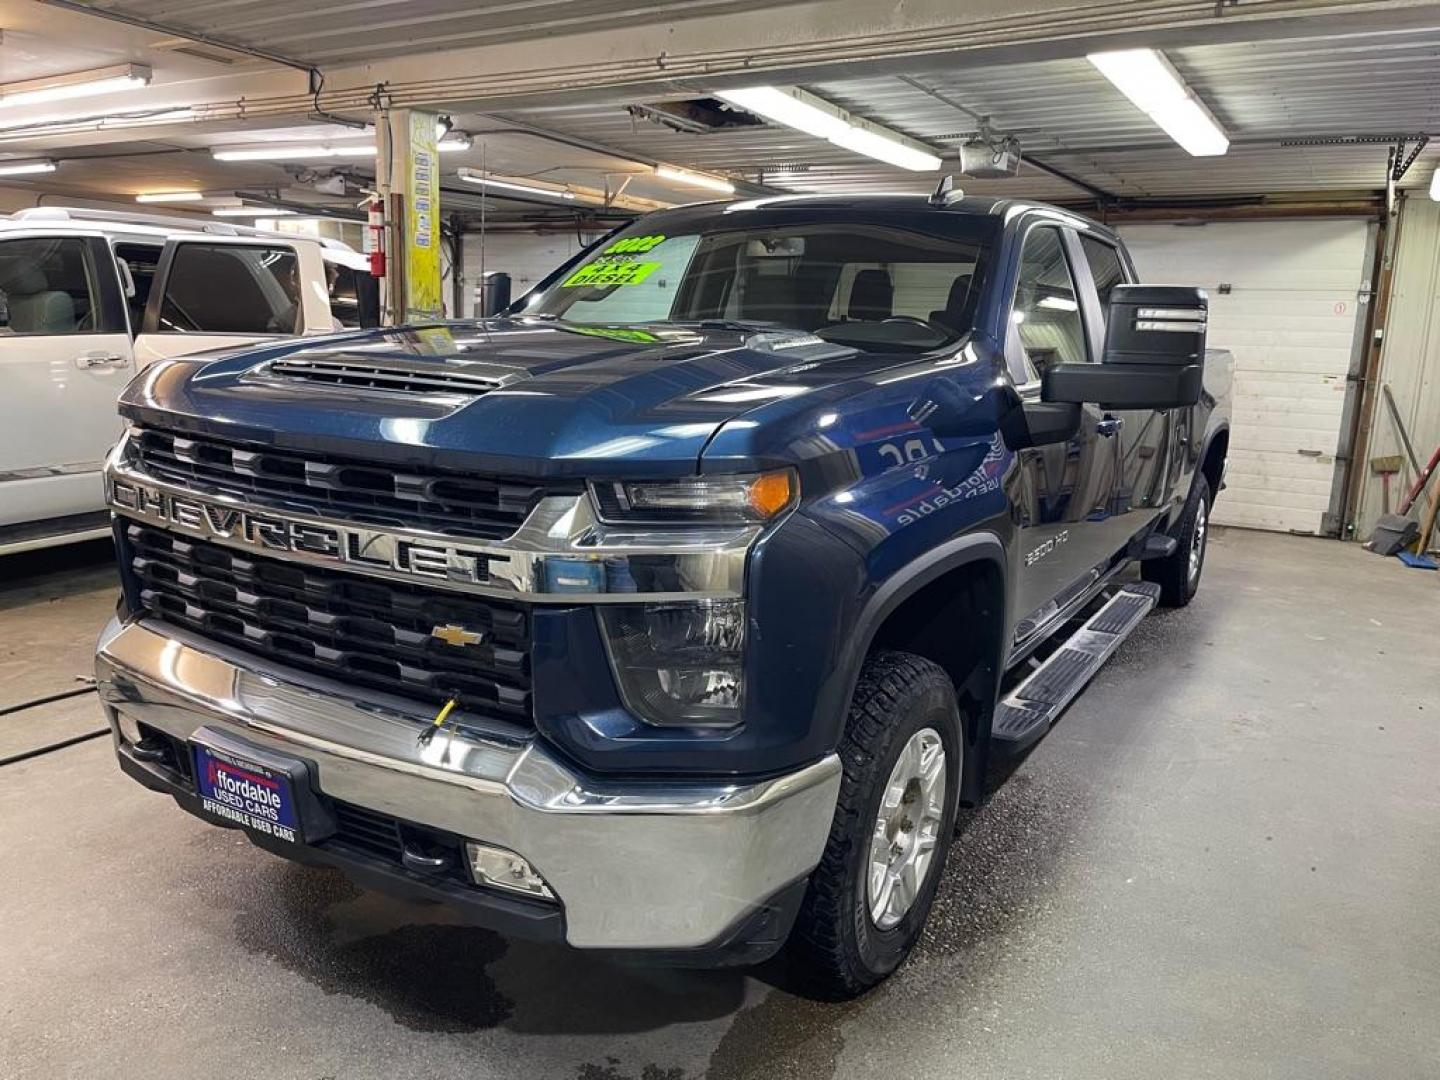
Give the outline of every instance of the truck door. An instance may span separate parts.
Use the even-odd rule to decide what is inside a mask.
[[[305,334],[330,333],[336,326],[330,312],[326,273],[318,244],[311,240],[226,237],[167,240],[152,284],[136,349],[137,361],[142,368],[157,359]]]
[[[1017,647],[1034,637],[1056,613],[1095,582],[1112,553],[1108,521],[1119,462],[1110,426],[1097,406],[1084,405],[1078,431],[1068,442],[1023,449],[1018,453],[1021,479],[1017,508],[1020,541],[1015,640]],[[1069,238],[1058,223],[1034,223],[1023,236],[1016,285],[1007,328],[1007,362],[1018,392],[1025,401],[1040,400],[1042,373],[1055,363],[1090,363],[1098,360],[1085,322]]]
[[[1171,410],[1121,410],[1110,413],[1113,446],[1117,457],[1116,484],[1106,518],[1114,551],[1118,551],[1166,507],[1181,464],[1177,452],[1177,438],[1189,436],[1175,425],[1188,425],[1191,409]],[[1082,232],[1073,240],[1078,283],[1094,356],[1101,357],[1111,291],[1115,286],[1136,280],[1124,251],[1104,237]]]
[[[120,279],[107,242],[100,234],[36,231],[7,231],[0,240],[0,546],[43,535],[48,522],[56,533],[75,531],[87,522],[54,520],[92,514],[103,527],[102,461],[122,431],[115,401],[134,370]]]

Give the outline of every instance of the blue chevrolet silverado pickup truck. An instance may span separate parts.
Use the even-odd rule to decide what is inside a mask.
[[[1199,288],[1140,285],[1115,233],[1048,205],[948,195],[781,198],[688,206],[649,215],[592,245],[499,318],[338,334],[160,363],[140,375],[120,401],[129,428],[106,465],[124,595],[97,648],[98,682],[125,773],[285,858],[340,867],[361,885],[445,903],[497,931],[670,964],[752,963],[784,949],[817,996],[852,997],[889,975],[916,941],[935,895],[959,807],[980,800],[988,758],[1033,744],[1153,604],[1184,605],[1196,591],[1228,444],[1229,354],[1206,348],[1207,297]]]

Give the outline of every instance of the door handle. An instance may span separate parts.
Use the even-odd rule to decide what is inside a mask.
[[[1112,437],[1118,434],[1121,430],[1123,426],[1123,418],[1110,417],[1106,417],[1097,421],[1095,431],[1100,435],[1104,437]]]
[[[76,357],[74,362],[76,367],[83,370],[104,367],[114,367],[123,366],[126,362],[125,357],[119,354],[100,351],[82,353]]]

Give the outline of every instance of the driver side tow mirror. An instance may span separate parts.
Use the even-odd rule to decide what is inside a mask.
[[[936,378],[926,384],[908,410],[909,416],[941,438],[990,438],[998,428],[1007,446],[1014,449],[1052,444],[1069,440],[1079,429],[1081,414],[1080,405],[1032,401],[1023,402],[1012,386],[995,385],[979,395],[971,395],[946,378]]]
[[[1108,313],[1104,354],[1099,364],[1056,364],[1043,374],[1042,402],[1061,404],[1089,403],[1112,409],[1164,409],[1192,406],[1200,400],[1208,321],[1208,296],[1202,288],[1184,286],[1123,285],[1114,287]]]

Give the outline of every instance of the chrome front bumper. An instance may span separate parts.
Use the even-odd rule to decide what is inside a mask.
[[[285,669],[264,669],[248,657],[152,623],[110,621],[97,646],[97,679],[102,700],[118,738],[117,713],[184,740],[202,724],[313,762],[320,793],[399,818],[510,849],[526,858],[548,883],[563,907],[566,941],[583,949],[684,950],[709,948],[769,897],[808,874],[819,863],[833,815],[840,785],[840,764],[834,755],[785,776],[750,784],[710,782],[619,783],[582,776],[534,742],[517,743],[443,732],[422,747],[416,735],[430,718],[402,699],[360,698],[336,684],[321,686]]]

